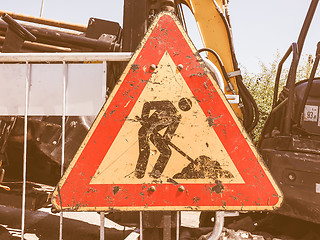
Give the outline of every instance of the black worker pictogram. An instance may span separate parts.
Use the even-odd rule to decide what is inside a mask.
[[[152,101],[144,103],[142,111],[141,117],[136,116],[136,117],[142,125],[138,132],[139,144],[139,155],[135,171],[135,176],[138,178],[143,178],[146,170],[150,154],[150,140],[159,151],[160,155],[150,174],[150,177],[159,178],[163,172],[170,158],[172,152],[169,146],[176,130],[177,129],[181,119],[181,115],[171,101],[164,100],[162,101]],[[179,109],[186,111],[190,110],[192,106],[191,100],[187,98],[181,98],[178,103]],[[160,131],[166,128],[165,132],[162,136],[159,132]]]

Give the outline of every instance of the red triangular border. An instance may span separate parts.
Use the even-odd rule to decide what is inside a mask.
[[[112,209],[129,210],[189,210],[193,209],[202,210],[269,210],[279,206],[282,200],[282,195],[261,159],[225,98],[220,90],[208,74],[203,62],[175,16],[170,13],[161,13],[154,22],[140,46],[129,63],[114,91],[99,114],[92,128],[53,194],[52,203],[57,209],[65,209],[77,211],[103,211]],[[180,193],[177,186],[170,183],[157,184],[157,192],[148,192],[149,184],[115,184],[109,185],[89,184],[91,180],[124,123],[126,118],[135,104],[153,72],[150,68],[151,63],[157,65],[166,50],[176,65],[181,64],[185,66],[180,72],[206,116],[216,119],[213,128],[246,184],[223,184],[224,190],[220,193],[213,192],[215,184],[182,184],[188,190]],[[120,191],[114,192],[115,187]]]

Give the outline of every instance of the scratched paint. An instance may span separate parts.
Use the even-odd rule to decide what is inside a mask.
[[[114,90],[96,119],[85,140],[63,177],[53,195],[52,204],[59,209],[82,211],[137,210],[264,210],[279,207],[282,199],[282,195],[221,91],[215,82],[175,16],[168,13],[162,13],[155,20],[137,51],[133,56]]]
[[[207,122],[208,118],[203,111],[197,100],[185,82],[179,71],[175,71],[177,67],[168,52],[165,52],[156,69],[144,88],[132,109],[110,148],[92,179],[91,184],[135,183],[140,184],[157,181],[166,182],[168,178],[179,179],[179,183],[214,183],[215,178],[225,182],[243,183],[243,180],[213,128]],[[220,116],[212,116],[213,123]],[[110,174],[116,172],[116,176]]]

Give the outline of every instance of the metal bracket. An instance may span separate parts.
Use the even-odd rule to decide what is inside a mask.
[[[227,99],[230,104],[239,104],[240,100],[239,102],[239,95],[225,95]]]
[[[213,230],[208,239],[209,240],[218,240],[222,232],[224,224],[224,218],[226,217],[230,217],[239,216],[239,212],[235,211],[236,212],[228,212],[220,211],[216,211],[215,220],[215,222]]]
[[[241,70],[237,70],[237,71],[227,73],[228,77],[230,78],[231,77],[240,76],[241,74]]]
[[[227,211],[229,212],[224,212],[224,216],[227,217],[235,217],[239,216],[239,212],[237,211],[230,211],[232,212]]]

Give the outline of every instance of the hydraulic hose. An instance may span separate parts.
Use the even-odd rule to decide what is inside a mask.
[[[220,57],[213,49],[207,48],[203,48],[197,51],[200,53],[206,51],[207,51],[213,54],[216,58],[222,71],[223,76],[225,79],[228,85],[228,86],[233,93],[234,94],[236,94],[230,80],[228,75],[226,71],[222,61]]]
[[[258,122],[259,116],[259,111],[256,103],[254,99],[251,94],[243,83],[243,80],[241,75],[237,75],[239,76],[236,76],[236,82],[239,89],[239,93],[242,99],[244,107],[242,109],[244,117],[244,125],[245,129],[249,132],[252,131]],[[237,62],[233,45],[233,41],[231,32],[230,27],[226,18],[218,5],[215,0],[213,0],[213,1],[220,16],[223,21],[224,24],[227,31],[227,33],[232,59],[235,70],[235,71],[239,70],[238,62]]]

